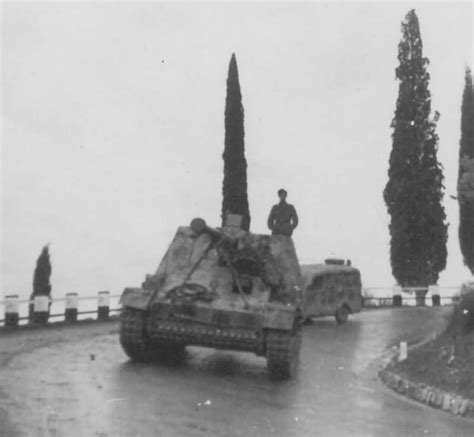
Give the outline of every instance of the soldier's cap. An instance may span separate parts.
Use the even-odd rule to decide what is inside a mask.
[[[287,191],[285,189],[281,188],[282,189],[279,189],[277,193],[279,194],[277,195],[286,194],[287,194]]]

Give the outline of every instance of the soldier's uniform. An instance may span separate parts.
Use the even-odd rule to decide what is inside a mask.
[[[281,202],[278,204],[273,206],[269,215],[267,223],[268,227],[272,230],[272,234],[275,235],[279,234],[282,235],[291,236],[294,230],[298,224],[298,217],[294,206],[285,202]]]

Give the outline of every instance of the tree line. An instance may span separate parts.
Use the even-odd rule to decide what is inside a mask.
[[[393,276],[401,286],[426,286],[437,283],[440,272],[446,268],[448,227],[445,210],[442,204],[445,189],[444,184],[443,168],[437,157],[439,139],[436,130],[440,114],[432,111],[428,69],[429,59],[423,55],[423,47],[418,18],[414,10],[410,10],[402,23],[402,37],[398,47],[399,64],[395,72],[399,85],[398,97],[392,125],[392,148],[389,160],[388,181],[382,193],[390,216],[390,258]],[[221,221],[223,226],[229,213],[243,216],[242,229],[249,230],[251,221],[247,191],[247,163],[245,157],[244,111],[236,57],[232,54],[228,70],[224,120],[225,137],[223,154],[224,170],[222,189]],[[457,193],[460,218],[458,236],[464,264],[474,274],[474,121],[472,72],[466,67],[461,109],[461,131]],[[32,295],[51,295],[51,267],[48,244],[39,255],[34,274]]]
[[[438,282],[440,272],[446,268],[448,228],[445,210],[442,203],[445,191],[443,168],[437,157],[439,141],[436,129],[440,115],[439,111],[432,111],[429,87],[430,76],[428,72],[429,59],[423,55],[423,46],[418,18],[414,10],[409,10],[402,23],[402,37],[398,47],[399,64],[395,72],[399,85],[399,89],[395,112],[392,122],[392,149],[389,161],[388,180],[383,195],[390,218],[390,258],[393,276],[402,287],[426,287]],[[243,109],[235,55],[232,55],[229,67],[225,119],[224,181],[223,188],[222,218],[228,210],[245,215],[250,225],[250,218],[247,195],[246,163],[244,153]],[[465,266],[474,274],[474,160],[472,76],[470,69],[466,66],[465,85],[462,103],[461,136],[459,157],[458,196],[460,215],[459,240]]]

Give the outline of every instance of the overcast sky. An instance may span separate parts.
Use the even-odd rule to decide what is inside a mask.
[[[187,225],[194,216],[202,216],[210,225],[220,225],[226,79],[231,53],[236,53],[245,112],[245,143],[248,166],[248,190],[253,232],[266,233],[266,220],[279,188],[285,187],[301,218],[294,239],[301,264],[319,262],[332,253],[349,259],[360,268],[365,286],[393,285],[389,259],[388,218],[382,195],[387,180],[388,160],[391,147],[391,123],[398,91],[395,73],[401,22],[409,9],[415,8],[419,18],[425,54],[430,60],[432,107],[442,113],[437,129],[440,139],[438,158],[445,168],[446,194],[456,194],[457,162],[460,133],[460,111],[465,65],[472,65],[472,3],[437,3],[213,3],[100,3],[2,3],[2,95],[1,292],[30,294],[34,265],[44,243],[51,243],[53,295],[59,296],[70,291],[90,296],[100,289],[120,293],[125,286],[140,285],[146,273],[154,272],[178,225]],[[444,201],[449,220],[448,265],[439,283],[454,286],[469,278],[468,270],[463,267],[457,238],[458,204],[447,195]]]

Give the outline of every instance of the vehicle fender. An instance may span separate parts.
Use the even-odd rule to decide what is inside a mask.
[[[120,304],[124,307],[128,307],[137,309],[142,310],[147,310],[151,295],[151,293],[149,290],[145,290],[141,288],[131,288],[125,288],[122,294],[120,300]]]
[[[263,323],[263,327],[265,328],[285,330],[291,330],[295,327],[296,312],[295,308],[291,305],[279,304],[275,304],[269,303],[264,306]]]

